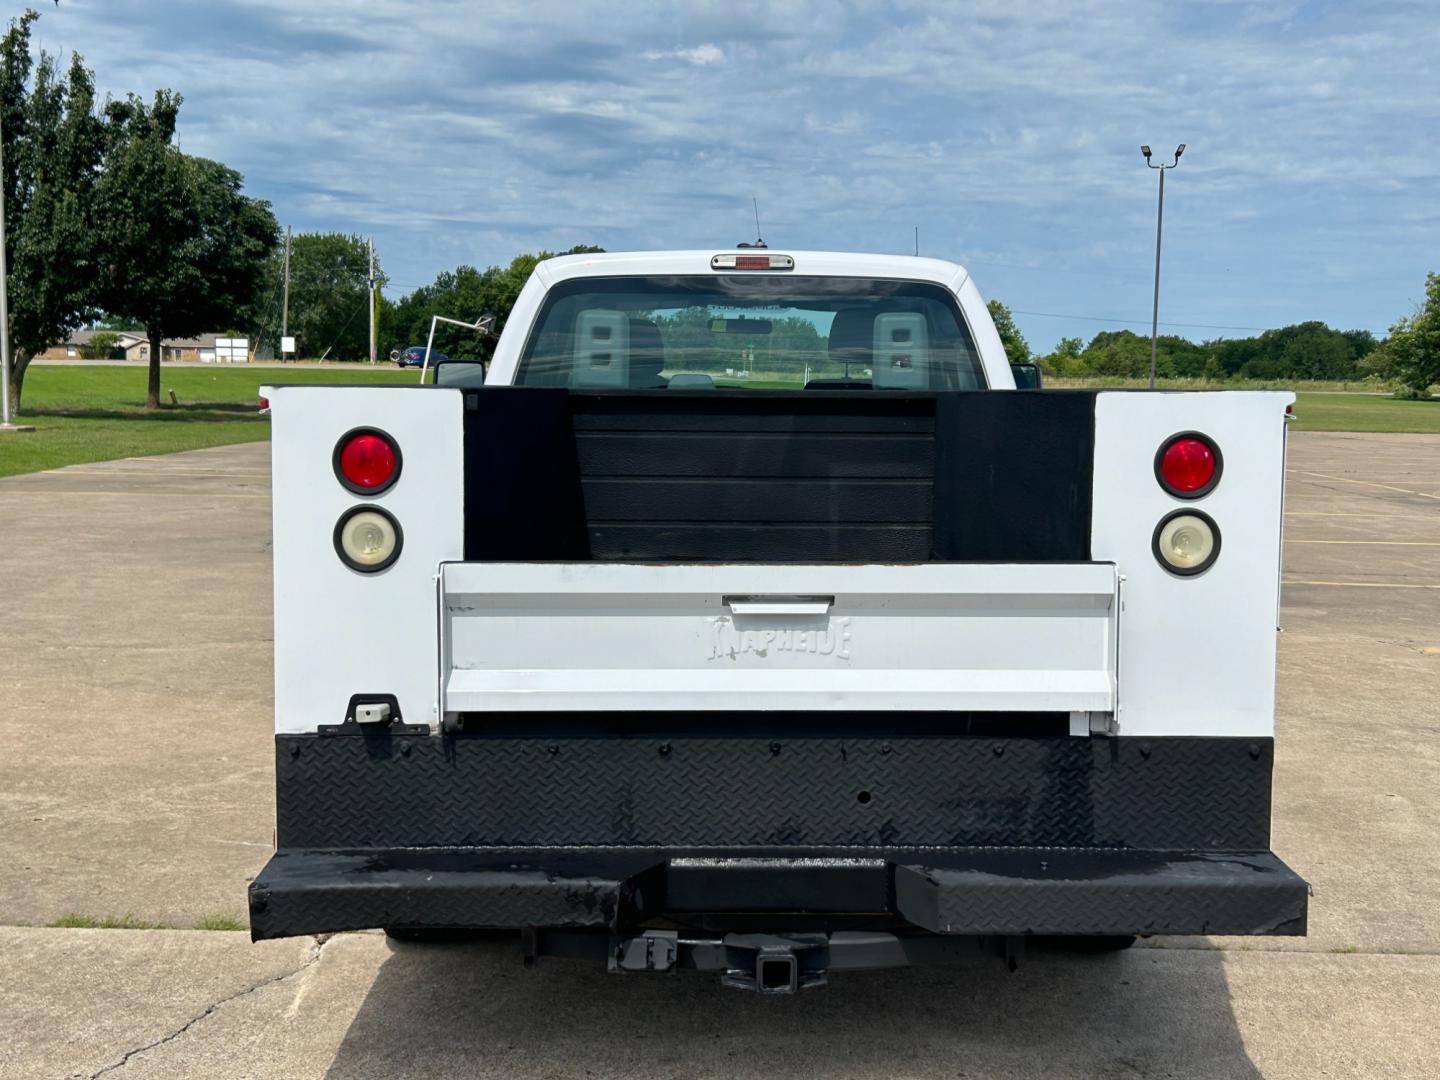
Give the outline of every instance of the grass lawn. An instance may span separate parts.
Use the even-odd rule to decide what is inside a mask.
[[[343,384],[347,383],[414,384],[417,373],[385,367],[261,369],[202,366],[167,367],[162,370],[162,399],[174,389],[180,404],[151,411],[143,409],[146,369],[138,364],[122,367],[44,365],[32,367],[27,374],[20,421],[38,428],[33,434],[0,435],[0,477],[72,464],[163,453],[268,439],[269,420],[257,414],[258,387],[263,383]],[[1440,401],[1411,402],[1373,394],[1300,391],[1296,407],[1298,430],[1440,433]]]
[[[146,367],[138,363],[132,367],[33,365],[27,373],[19,422],[36,427],[35,433],[0,435],[0,476],[21,474],[73,464],[187,450],[269,439],[269,419],[258,415],[258,387],[263,383],[415,383],[418,374],[389,367],[356,365],[354,369],[290,369],[220,368],[208,366],[163,367],[160,394],[167,403],[158,410],[145,410]],[[167,404],[171,389],[177,396],[179,405]]]
[[[1297,418],[1291,430],[1326,431],[1440,433],[1440,400],[1420,401],[1401,401],[1388,396],[1343,393],[1303,392],[1297,394],[1295,409]]]

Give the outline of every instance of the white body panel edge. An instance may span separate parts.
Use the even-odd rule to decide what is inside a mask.
[[[405,722],[435,724],[439,673],[435,580],[440,563],[463,557],[463,395],[443,388],[282,386],[270,389],[272,435],[275,685],[276,733],[313,732],[319,724],[340,724],[352,693],[396,694]],[[345,432],[365,425],[390,433],[402,450],[401,476],[391,489],[374,498],[355,495],[338,483],[332,468],[332,450]],[[335,525],[346,509],[370,503],[388,510],[402,526],[403,544],[399,560],[382,572],[367,575],[350,569],[339,558],[332,542]]]
[[[1092,558],[1115,561],[1124,580],[1119,671],[1119,733],[1127,735],[1271,736],[1274,728],[1276,629],[1285,442],[1285,406],[1294,400],[1293,392],[1103,392],[1097,395],[1092,523]],[[1214,439],[1224,462],[1220,481],[1211,493],[1195,500],[1177,499],[1162,489],[1155,476],[1155,454],[1168,437],[1187,430],[1198,430]],[[1153,529],[1169,512],[1196,509],[1213,518],[1221,534],[1220,554],[1212,568],[1194,577],[1176,577],[1162,568],[1152,552]]]

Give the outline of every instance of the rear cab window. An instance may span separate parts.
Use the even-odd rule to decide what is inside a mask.
[[[795,390],[812,389],[930,391],[985,388],[978,352],[953,295],[942,286],[916,281],[836,276],[700,275],[579,278],[557,283],[547,294],[520,359],[516,384],[604,390],[719,389]]]

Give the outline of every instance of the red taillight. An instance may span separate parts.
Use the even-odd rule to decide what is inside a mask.
[[[1170,494],[1182,498],[1197,498],[1209,493],[1218,482],[1222,463],[1218,448],[1206,437],[1197,433],[1184,433],[1173,437],[1164,444],[1157,455],[1155,466],[1156,476],[1160,483]]]
[[[261,396],[259,399],[259,408],[263,410],[270,408],[268,398]]]
[[[349,490],[358,494],[377,494],[389,488],[398,479],[401,463],[399,448],[392,438],[383,432],[373,429],[358,429],[345,435],[337,445],[333,462],[337,479]]]

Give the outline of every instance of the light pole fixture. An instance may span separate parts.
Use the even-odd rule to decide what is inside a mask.
[[[1152,308],[1152,331],[1149,388],[1153,390],[1156,386],[1157,345],[1158,333],[1158,306],[1160,282],[1161,248],[1165,173],[1176,166],[1187,145],[1182,143],[1177,146],[1172,162],[1168,164],[1153,162],[1151,147],[1143,144],[1140,148],[1148,167],[1159,171],[1159,185],[1153,303]]]
[[[436,315],[432,318],[419,381],[423,384],[430,367],[430,357],[437,324],[442,322],[478,332],[484,337],[495,337],[494,327],[497,319],[494,315],[481,315],[473,323],[442,316]]]

